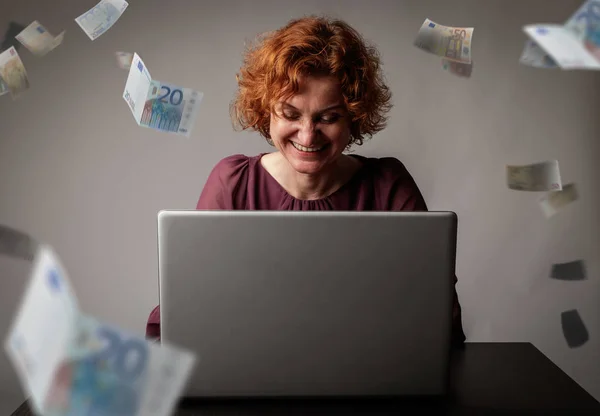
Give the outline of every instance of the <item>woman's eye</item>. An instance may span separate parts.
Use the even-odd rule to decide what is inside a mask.
[[[339,115],[335,114],[331,115],[328,115],[321,118],[322,121],[326,123],[333,123],[340,119]]]
[[[299,118],[298,115],[290,113],[285,113],[284,111],[283,116],[288,120],[297,120]]]

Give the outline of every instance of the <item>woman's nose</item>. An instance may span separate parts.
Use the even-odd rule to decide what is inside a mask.
[[[317,134],[317,129],[315,123],[311,121],[307,121],[302,123],[299,129],[298,136],[301,145],[308,145],[312,143]]]

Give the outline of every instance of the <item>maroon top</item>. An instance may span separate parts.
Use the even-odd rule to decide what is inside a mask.
[[[299,200],[289,194],[262,166],[260,161],[264,153],[253,157],[238,154],[224,158],[215,166],[209,176],[199,199],[196,209],[201,210],[219,209],[230,210],[299,210],[380,211],[427,211],[427,206],[414,180],[401,162],[393,157],[379,158],[368,158],[356,155],[351,156],[362,162],[362,166],[347,183],[327,197],[317,200]],[[461,309],[455,290],[453,317],[453,343],[461,343],[465,340],[461,320]],[[147,327],[147,336],[155,338],[160,336],[160,312],[158,306],[150,314]]]

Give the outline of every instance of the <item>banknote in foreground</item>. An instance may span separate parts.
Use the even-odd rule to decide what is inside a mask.
[[[442,59],[442,68],[457,76],[461,77],[470,78],[472,73],[473,63],[463,63],[451,61],[446,59]]]
[[[63,359],[74,330],[78,313],[77,301],[65,270],[50,247],[41,245],[35,257],[30,279],[26,291],[4,344],[5,350],[15,369],[27,397],[29,397],[36,413],[45,415],[44,403],[53,383],[54,373]]]
[[[39,243],[29,235],[23,232],[7,226],[0,225],[0,255],[4,255],[10,257],[29,261],[33,261],[38,249]]]
[[[564,25],[527,25],[523,29],[528,36],[554,61],[563,69],[585,69],[600,70],[600,0],[588,0],[574,13]]]
[[[563,185],[562,190],[550,192],[539,199],[539,204],[546,218],[550,218],[566,206],[578,199],[578,193],[575,184],[571,183]]]
[[[138,55],[134,55],[123,95],[131,110],[137,123],[141,126],[152,128],[161,131],[175,133],[189,137],[203,97],[203,93],[187,88],[152,80],[146,66]]]
[[[29,88],[29,82],[25,68],[15,48],[13,46],[0,54],[0,76],[8,88],[13,99],[17,98],[22,93]]]
[[[128,70],[131,68],[131,64],[133,59],[133,54],[131,53],[118,51],[115,54],[117,58],[117,62],[120,68]]]
[[[65,271],[57,257],[48,246],[42,246],[36,257],[32,277],[24,298],[5,343],[5,349],[14,366],[25,391],[37,413],[50,416],[107,416],[111,415],[146,416],[166,416],[171,414],[188,379],[195,362],[195,354],[166,344],[154,344],[137,335],[133,335],[81,313]]]
[[[37,56],[43,56],[54,49],[61,44],[64,38],[65,31],[61,32],[58,36],[55,37],[48,32],[38,21],[34,21],[26,28],[17,35],[16,39],[28,49],[32,53]]]
[[[517,190],[537,192],[544,191],[557,191],[562,190],[562,184],[560,174],[558,161],[554,160],[523,166],[506,166],[507,178],[507,184],[510,189]]]
[[[440,25],[428,19],[426,19],[419,30],[414,45],[425,51],[439,56],[451,61],[462,63],[471,63],[471,47],[474,28],[463,28],[451,27]]]
[[[149,342],[143,338],[123,331],[113,326],[102,323],[90,317],[83,315],[79,317],[75,339],[58,369],[46,405],[49,414],[70,416],[83,415],[95,415],[166,416],[172,414],[176,404],[195,364],[195,356],[190,352],[164,344],[160,345]]]
[[[120,17],[128,6],[128,3],[124,0],[101,0],[98,4],[88,11],[84,13],[75,19],[76,22],[92,41],[99,37],[114,25],[114,24]]]

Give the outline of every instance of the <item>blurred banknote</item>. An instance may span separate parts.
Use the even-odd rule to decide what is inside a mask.
[[[142,337],[130,334],[112,325],[103,323],[80,312],[74,292],[64,269],[50,247],[41,246],[35,261],[29,286],[5,342],[5,350],[15,368],[25,392],[37,414],[53,416],[89,416],[130,415],[166,416],[171,415],[196,361],[193,353],[168,345],[151,344]]]
[[[562,190],[551,192],[541,197],[539,200],[540,207],[547,218],[550,218],[566,206],[578,199],[578,193],[575,184],[572,183],[563,185]]]
[[[451,61],[446,59],[442,59],[442,65],[443,69],[448,71],[453,74],[460,77],[470,78],[472,71],[473,63],[463,63]]]
[[[548,69],[553,68],[557,68],[558,66],[554,60],[538,45],[532,40],[527,40],[519,62],[526,65],[538,68],[544,68]]]
[[[32,53],[37,56],[43,56],[54,49],[61,44],[64,38],[65,31],[61,32],[58,36],[55,37],[48,32],[38,21],[34,21],[26,28],[17,35],[16,39]]]
[[[5,342],[5,350],[14,367],[27,396],[29,396],[37,414],[45,414],[44,402],[52,385],[55,370],[63,358],[74,330],[78,312],[77,301],[63,267],[51,248],[42,245],[38,251],[33,264],[30,280]]]
[[[0,54],[0,75],[10,92],[13,99],[18,97],[23,92],[29,88],[29,82],[25,68],[15,48],[13,46]]]
[[[120,68],[128,70],[130,69],[133,58],[133,54],[132,53],[124,52],[120,52],[120,51],[115,53],[117,58],[117,62]]]
[[[101,0],[98,4],[88,11],[84,13],[75,19],[76,22],[92,41],[99,37],[114,25],[114,24],[120,17],[128,6],[128,3],[124,0]]]
[[[507,177],[507,184],[510,189],[517,190],[538,192],[543,191],[555,191],[562,190],[562,184],[560,174],[558,161],[554,160],[529,165],[519,166],[506,165]]]
[[[528,25],[523,28],[524,32],[548,55],[550,59],[563,69],[583,69],[600,70],[600,0],[588,0],[574,13],[564,25]]]
[[[419,30],[414,45],[427,52],[437,55],[450,61],[465,63],[471,63],[471,45],[474,28],[463,28],[451,27],[440,25],[428,19],[426,19]]]
[[[138,125],[166,132],[176,133],[189,137],[201,102],[203,97],[203,93],[187,88],[152,80],[149,71],[139,56],[134,54],[123,96],[133,114]]]
[[[25,26],[13,21],[11,21],[7,30],[5,33],[1,43],[0,44],[0,52],[10,48],[13,45],[17,51],[20,47],[20,42],[16,41],[16,37],[21,31],[25,29]]]
[[[589,333],[579,313],[576,309],[566,311],[561,314],[561,324],[564,336],[568,346],[571,348],[576,348],[585,344],[589,339]]]
[[[2,225],[0,225],[0,255],[4,255],[10,257],[29,261],[33,261],[33,260],[38,248],[38,242],[28,234],[13,228]]]
[[[585,265],[583,260],[576,260],[570,262],[553,264],[551,270],[550,277],[557,280],[570,281],[575,281],[586,280],[587,277]]]

